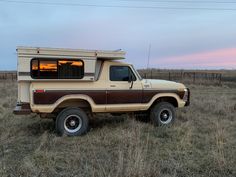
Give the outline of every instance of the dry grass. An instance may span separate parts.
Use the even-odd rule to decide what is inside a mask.
[[[59,137],[55,134],[54,129],[53,121],[40,119],[34,115],[16,117],[11,113],[16,101],[16,84],[11,82],[0,82],[0,177],[15,176],[53,176],[57,177],[64,176],[113,176],[117,177],[124,176],[130,177],[167,176],[208,176],[213,177],[232,176],[236,176],[236,133],[235,129],[236,125],[236,86],[220,86],[200,86],[190,85],[192,93],[192,102],[190,107],[178,110],[177,113],[178,118],[173,126],[161,128],[154,127],[148,123],[143,123],[130,119],[126,116],[116,117],[105,115],[101,115],[96,119],[91,121],[91,131],[85,136],[72,138],[64,137]]]

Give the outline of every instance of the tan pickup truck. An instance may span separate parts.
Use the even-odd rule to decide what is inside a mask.
[[[97,113],[110,113],[114,114],[129,113],[133,113],[138,116],[143,115],[149,117],[152,123],[159,126],[171,124],[175,118],[175,108],[187,106],[190,104],[190,96],[189,89],[182,84],[174,82],[162,80],[158,80],[142,79],[138,73],[131,64],[121,62],[125,57],[125,52],[119,51],[79,50],[66,49],[44,48],[36,48],[18,47],[17,51],[18,55],[18,98],[17,105],[13,112],[16,114],[24,114],[37,113],[43,118],[54,118],[56,125],[56,129],[59,134],[71,136],[81,135],[87,132],[89,124],[89,115],[93,115]]]

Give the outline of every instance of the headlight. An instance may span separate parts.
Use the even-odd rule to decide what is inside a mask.
[[[184,94],[183,99],[184,101],[188,101],[189,93],[189,92],[187,88],[184,89]]]

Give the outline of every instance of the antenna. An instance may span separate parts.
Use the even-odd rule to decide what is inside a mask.
[[[151,48],[151,44],[149,44],[148,54],[148,58],[146,71],[148,71],[149,67],[150,58]],[[147,73],[145,73],[145,79],[148,79],[147,78]],[[146,81],[147,81],[148,80],[146,80]]]
[[[150,56],[151,48],[151,44],[149,44],[148,55],[147,70],[148,69],[149,69]]]

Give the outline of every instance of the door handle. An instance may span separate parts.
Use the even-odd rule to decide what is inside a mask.
[[[116,85],[110,85],[110,87],[116,87]]]

